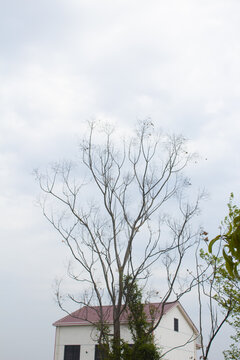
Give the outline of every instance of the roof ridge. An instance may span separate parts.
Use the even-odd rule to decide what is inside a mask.
[[[88,305],[84,305],[84,306],[62,318],[53,323],[54,326],[58,326],[77,325],[84,325],[96,323],[98,322],[100,317],[98,309],[103,309],[103,315],[105,318],[104,320],[110,324],[113,320],[113,305],[93,306]],[[152,305],[155,306],[158,312],[163,307],[163,314],[170,310],[174,305],[180,304],[179,301],[173,301],[171,302],[165,302],[146,303],[142,305],[144,305],[146,314],[148,319],[150,319],[152,315],[148,314],[150,311],[149,307]],[[121,317],[121,322],[127,322],[127,310],[123,310]],[[88,309],[90,310],[88,314]]]

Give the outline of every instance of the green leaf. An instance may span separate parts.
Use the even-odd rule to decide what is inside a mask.
[[[238,246],[236,252],[236,258],[238,261],[239,263],[240,261],[240,246]]]
[[[212,253],[212,248],[215,242],[221,238],[221,235],[216,236],[214,239],[213,238],[210,242],[208,248],[209,252]]]
[[[240,222],[240,215],[239,215],[235,217],[233,221],[233,223],[236,227]]]
[[[227,237],[230,236],[231,233],[233,228],[231,223],[229,223],[229,229],[227,233],[226,234]]]
[[[230,276],[234,277],[234,264],[231,256],[227,255],[227,252],[226,254],[225,249],[223,249],[223,256],[225,260],[227,271],[229,272]]]
[[[239,281],[240,277],[240,276],[238,272],[238,264],[240,263],[234,263],[233,274],[234,274],[234,278],[238,279]]]

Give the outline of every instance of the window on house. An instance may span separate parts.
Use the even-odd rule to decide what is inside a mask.
[[[174,318],[174,331],[177,331],[178,333],[179,329],[179,320],[176,318]]]
[[[94,360],[103,360],[106,358],[105,354],[106,356],[104,349],[98,345],[95,345],[95,356]]]
[[[64,360],[80,360],[80,345],[65,345],[64,350]]]
[[[99,345],[95,345],[95,356],[94,360],[105,360],[107,357],[103,348],[102,349]],[[128,344],[129,347],[133,347],[133,344]]]

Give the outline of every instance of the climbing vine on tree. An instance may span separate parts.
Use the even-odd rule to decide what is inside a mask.
[[[132,348],[125,344],[124,351],[124,360],[135,360],[133,359],[144,360],[146,359],[151,360],[156,360],[160,359],[159,349],[155,346],[153,335],[151,330],[154,319],[155,313],[155,309],[150,307],[150,312],[151,320],[147,319],[147,316],[144,310],[144,305],[142,302],[142,289],[138,286],[137,282],[133,280],[131,276],[125,276],[125,297],[127,306],[128,314],[128,325],[132,336],[133,342]]]
[[[160,352],[154,341],[152,330],[152,326],[154,322],[155,314],[155,308],[150,306],[150,319],[148,319],[145,310],[145,306],[142,302],[142,289],[138,286],[137,281],[133,279],[130,275],[124,277],[124,294],[125,304],[123,309],[127,314],[128,325],[132,338],[132,344],[129,344],[122,339],[120,339],[120,345],[116,344],[112,338],[111,340],[109,326],[102,327],[101,323],[99,324],[98,331],[102,331],[101,341],[99,341],[100,357],[101,360],[115,360],[117,353],[121,360],[160,360]]]

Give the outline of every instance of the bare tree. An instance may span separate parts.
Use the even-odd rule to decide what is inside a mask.
[[[227,322],[228,323],[231,316],[236,308],[236,295],[239,291],[239,285],[237,279],[232,278],[225,269],[223,258],[219,256],[220,249],[222,252],[221,243],[216,254],[210,254],[201,249],[200,254],[200,258],[197,251],[196,256],[197,272],[199,276],[199,280],[197,286],[199,308],[199,326],[200,334],[201,354],[200,359],[207,360],[209,357],[210,350],[217,336]],[[204,262],[199,259],[203,258]]]
[[[81,284],[84,289],[88,288],[81,297],[69,295],[72,300],[79,304],[89,305],[98,304],[100,311],[99,317],[104,325],[104,315],[101,311],[104,302],[108,301],[113,307],[113,344],[120,345],[120,315],[124,308],[124,276],[130,275],[133,280],[148,279],[153,268],[164,268],[166,281],[162,283],[158,292],[163,304],[162,311],[155,326],[159,325],[164,309],[164,304],[172,298],[178,299],[198,282],[196,276],[188,282],[182,271],[185,257],[198,240],[197,232],[192,232],[191,221],[198,212],[199,195],[192,206],[187,203],[183,192],[190,184],[182,172],[192,158],[186,149],[186,140],[180,136],[167,136],[156,132],[152,123],[148,120],[141,123],[133,136],[121,141],[110,126],[106,126],[99,136],[95,122],[89,123],[89,135],[81,142],[81,166],[79,174],[80,182],[73,173],[75,169],[70,163],[56,164],[45,176],[36,171],[37,178],[45,196],[42,205],[44,215],[60,234],[77,265],[77,274],[71,267],[68,274]],[[166,215],[165,203],[167,202],[178,220]],[[59,305],[63,307],[61,297],[58,292]],[[87,172],[88,178],[83,169],[83,164]],[[120,353],[115,358],[119,359]]]

